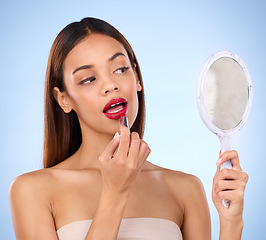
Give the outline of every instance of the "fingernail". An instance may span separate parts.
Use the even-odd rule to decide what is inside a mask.
[[[220,165],[220,164],[222,160],[223,159],[219,158],[216,164],[217,166]]]
[[[119,132],[116,132],[115,136],[114,134],[114,139],[118,139],[119,137]]]
[[[129,128],[128,119],[126,116],[124,116],[119,119],[121,126],[125,126]]]

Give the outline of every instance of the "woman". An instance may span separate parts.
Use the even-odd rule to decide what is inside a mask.
[[[100,19],[86,18],[81,21],[70,24],[60,32],[52,46],[49,58],[46,77],[45,100],[44,169],[22,175],[15,179],[10,188],[10,205],[16,237],[21,240],[42,239],[70,239],[74,240],[87,239],[182,239],[186,240],[211,238],[211,228],[209,211],[204,190],[200,181],[194,176],[156,166],[146,160],[150,152],[148,145],[142,139],[144,129],[145,111],[143,84],[139,66],[135,55],[127,40],[113,27]],[[220,239],[241,239],[243,224],[242,218],[244,191],[248,176],[242,172],[236,151],[230,151],[220,155],[213,184],[213,200],[220,217]],[[232,160],[233,169],[220,171],[219,166],[228,159]],[[119,122],[125,114],[128,118],[130,129]],[[231,199],[231,205],[227,209],[222,204],[222,199]]]

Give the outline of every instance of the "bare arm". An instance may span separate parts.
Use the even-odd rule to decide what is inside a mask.
[[[207,201],[205,191],[201,182],[197,177],[193,176],[189,176],[189,178],[186,182],[184,188],[185,193],[184,200],[184,207],[185,205],[184,213],[184,217],[182,229],[183,239],[186,240],[195,240],[193,239],[202,240],[211,240],[211,226],[210,215]]]
[[[31,240],[35,239],[44,240],[54,240],[58,239],[55,228],[54,221],[52,215],[52,207],[43,190],[41,182],[39,177],[37,180],[35,173],[29,173],[16,178],[10,186],[9,195],[10,206],[13,224],[16,237],[17,240]]]
[[[148,146],[144,141],[140,140],[138,135],[136,132],[130,133],[128,127],[122,127],[120,139],[113,139],[105,151],[100,158],[103,183],[102,195],[99,206],[95,215],[90,229],[86,238],[86,240],[96,239],[98,240],[117,239],[117,236],[124,211],[130,191],[136,180],[146,159],[150,153],[150,150]],[[117,152],[115,152],[117,148]]]
[[[144,162],[150,153],[150,149],[144,141],[140,140],[137,133],[130,134],[128,128],[124,127],[121,130],[121,134],[120,138],[112,140],[100,158],[103,182],[103,186],[101,198],[90,228],[85,239],[88,240],[100,239],[111,240],[116,239],[127,201],[130,191],[136,180],[140,172]],[[10,188],[10,205],[15,233],[18,240],[26,240],[45,239],[54,240],[58,239],[54,222],[52,201],[50,201],[49,190],[44,183],[48,179],[36,174],[30,173],[16,179],[12,184]]]
[[[247,181],[248,181],[248,175],[242,171],[241,167],[240,167],[238,155],[236,151],[229,151],[222,154],[217,164],[217,171],[214,177],[213,184],[212,197],[215,205],[219,214],[220,222],[220,240],[225,240],[229,239],[240,240],[241,238],[244,223],[243,222],[243,217],[242,217],[244,202],[244,193]],[[232,165],[232,169],[224,169],[220,171],[220,165],[230,158]],[[231,200],[229,208],[224,207],[222,203],[222,199],[227,199]]]

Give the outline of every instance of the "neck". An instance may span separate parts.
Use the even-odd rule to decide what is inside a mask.
[[[104,151],[112,139],[114,135],[100,133],[92,131],[87,132],[87,131],[82,133],[82,143],[80,147],[77,152],[73,155],[74,160],[73,163],[76,169],[77,168],[91,168],[100,169],[100,164],[98,160],[101,155]]]

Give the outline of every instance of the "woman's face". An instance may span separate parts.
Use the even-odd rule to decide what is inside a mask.
[[[121,43],[114,39],[108,36],[100,34],[92,34],[73,48],[66,58],[63,65],[63,77],[66,88],[65,97],[65,102],[69,106],[68,110],[72,109],[76,112],[80,122],[81,128],[88,128],[94,132],[114,134],[119,128],[119,116],[125,113],[129,120],[130,127],[132,126],[136,118],[138,111],[138,102],[137,91],[141,90],[138,77],[135,70],[132,67],[126,51]],[[106,110],[112,103],[116,105]]]

